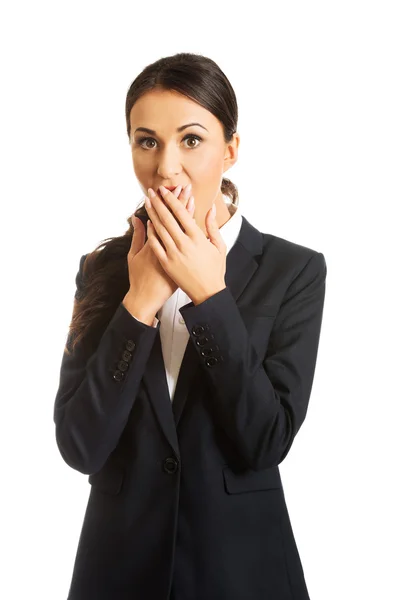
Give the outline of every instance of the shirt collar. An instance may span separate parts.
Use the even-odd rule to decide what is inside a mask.
[[[219,228],[220,233],[223,240],[226,245],[228,253],[235,243],[239,235],[242,223],[242,215],[239,206],[234,204],[229,201],[226,204],[229,210],[232,215],[228,221]],[[227,197],[224,195],[225,199]]]

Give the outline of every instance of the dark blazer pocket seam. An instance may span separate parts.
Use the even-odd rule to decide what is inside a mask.
[[[279,471],[275,468],[262,471],[248,471],[241,473],[235,473],[230,467],[226,466],[223,469],[223,475],[225,490],[230,494],[242,493],[246,492],[277,489],[282,489],[282,483]]]

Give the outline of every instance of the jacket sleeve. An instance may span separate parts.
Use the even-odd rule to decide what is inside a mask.
[[[85,351],[82,344],[78,343],[73,353],[68,355],[64,352],[61,363],[58,389],[56,394],[53,417],[55,424],[56,441],[62,457],[69,466],[85,474],[93,474],[100,470],[116,446],[125,426],[134,403],[148,358],[159,327],[152,327],[134,318],[121,302],[104,331],[99,342],[93,351],[89,353]],[[85,255],[81,258],[77,276],[75,298],[81,297],[83,293],[83,272],[82,272]]]
[[[289,285],[271,331],[266,354],[262,360],[256,354],[236,303],[227,286],[198,305],[190,303],[180,309],[211,386],[213,394],[210,404],[215,419],[224,430],[250,468],[257,471],[278,465],[284,460],[306,416],[315,370],[322,321],[327,269],[324,254],[315,251],[302,270]],[[219,348],[216,360],[206,361],[200,353],[202,349],[196,342],[204,327],[214,335],[213,341]]]

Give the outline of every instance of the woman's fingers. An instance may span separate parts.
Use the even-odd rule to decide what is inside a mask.
[[[143,225],[138,217],[132,216],[131,220],[134,228],[134,232],[132,236],[130,251],[131,254],[136,255],[139,250],[143,247],[145,239],[145,229]]]
[[[183,199],[183,200],[184,205],[187,209],[192,215],[193,209],[194,208],[190,206],[189,201],[189,200],[191,196],[191,189],[189,186],[185,186],[182,190],[180,194],[180,198]]]

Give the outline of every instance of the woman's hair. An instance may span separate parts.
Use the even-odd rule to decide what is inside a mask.
[[[127,257],[131,245],[134,229],[130,215],[127,219],[129,227],[123,235],[103,240],[92,252],[82,257],[76,279],[77,289],[74,300],[73,314],[69,329],[68,339],[64,350],[69,355],[79,342],[90,341],[90,351],[94,350],[103,332],[129,288],[129,277]],[[235,93],[228,79],[216,63],[209,58],[194,53],[179,53],[169,57],[162,58],[144,68],[129,87],[126,98],[125,111],[128,139],[131,145],[130,112],[136,101],[144,94],[154,89],[173,90],[200,104],[215,116],[222,123],[225,142],[230,142],[236,130],[238,117],[238,109]],[[238,205],[238,192],[236,187],[228,178],[223,178],[220,191],[231,198],[232,204]],[[149,218],[144,204],[138,206],[134,214],[144,222]]]

